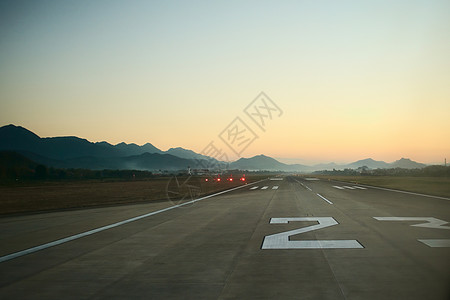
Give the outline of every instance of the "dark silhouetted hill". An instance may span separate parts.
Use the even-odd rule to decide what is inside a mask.
[[[293,164],[291,165],[282,163],[273,158],[263,155],[259,155],[249,158],[242,158],[230,164],[230,169],[253,170],[257,170],[280,171],[304,171],[309,167],[299,164]]]
[[[112,147],[119,151],[120,155],[127,156],[138,155],[146,153],[154,153],[163,154],[164,152],[149,143],[147,143],[142,146],[138,146],[138,145],[133,143],[127,144],[123,142]],[[107,142],[102,142],[105,143]]]
[[[406,158],[401,158],[401,159],[394,162],[390,164],[389,165],[390,168],[396,168],[411,169],[422,168],[426,167],[426,165],[421,163],[418,163]]]
[[[0,128],[0,150],[9,150],[18,151],[25,154],[31,152],[44,157],[60,160],[86,156],[107,157],[116,157],[121,156],[121,153],[113,148],[102,146],[77,137],[61,137],[41,138],[23,127],[11,125],[8,125]]]
[[[345,165],[345,168],[356,169],[365,166],[371,169],[384,168],[388,168],[389,166],[389,164],[383,161],[377,161],[370,158],[366,158],[368,159],[359,160],[355,162]]]
[[[179,157],[175,155],[165,153],[149,143],[142,146],[132,144],[120,143],[116,145],[112,145],[106,142],[92,143],[87,140],[76,137],[63,137],[41,138],[32,132],[20,126],[8,125],[0,128],[0,151],[5,150],[18,152],[38,163],[53,167],[64,168],[109,169],[121,169],[154,170],[158,169],[171,170],[185,169],[189,166],[196,167],[197,161],[193,161],[190,157],[195,157],[199,159],[207,158],[192,151],[178,148],[170,150],[175,154],[183,155],[186,157]],[[203,165],[208,165],[204,160]]]
[[[192,159],[200,159],[211,160],[216,161],[216,160],[210,157],[203,155],[197,153],[191,150],[186,149],[179,147],[175,147],[177,148],[171,148],[165,152],[165,153],[173,155],[181,158]]]

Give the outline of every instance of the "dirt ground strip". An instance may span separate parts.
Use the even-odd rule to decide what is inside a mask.
[[[187,181],[187,177],[174,178],[166,177],[139,181],[118,181],[112,182],[90,181],[66,182],[48,182],[30,185],[9,187],[0,187],[0,215],[29,212],[76,208],[133,203],[142,203],[152,201],[168,201],[183,198],[197,197],[244,184],[240,181],[236,180],[232,182],[223,181],[219,183],[210,181],[206,182],[204,177],[192,177]],[[259,180],[262,176],[248,176],[247,182]]]

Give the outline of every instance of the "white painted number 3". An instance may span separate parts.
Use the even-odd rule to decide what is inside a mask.
[[[272,218],[269,224],[286,224],[290,222],[315,221],[319,223],[319,224],[293,230],[270,235],[265,237],[263,242],[262,249],[341,249],[364,248],[357,240],[311,240],[291,241],[288,237],[295,235],[320,229],[336,225],[338,224],[334,218],[330,217],[293,217],[291,218]]]

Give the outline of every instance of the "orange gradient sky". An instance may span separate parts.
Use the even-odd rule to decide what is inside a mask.
[[[241,155],[245,157],[261,154],[303,163],[348,162],[369,157],[390,162],[405,157],[424,163],[442,163],[445,157],[450,158],[450,5],[449,1],[280,1],[103,1],[1,1],[0,10],[0,126],[11,124],[23,126],[43,137],[73,135],[93,141],[150,143],[163,150],[179,146],[200,152],[211,140],[229,154],[231,160],[237,158],[217,136],[238,115],[260,136]],[[264,133],[242,111],[262,90],[282,109],[283,114],[269,122]]]

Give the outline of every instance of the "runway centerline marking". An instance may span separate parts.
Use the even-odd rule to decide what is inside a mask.
[[[239,189],[249,186],[247,185],[243,185],[234,188],[209,195],[196,199],[180,204],[168,207],[163,209],[138,216],[118,222],[108,225],[74,235],[51,242],[37,246],[13,253],[0,257],[0,263],[29,254],[55,246],[84,237],[103,231],[123,225],[129,223],[148,217],[164,212],[200,201],[219,195]],[[261,180],[256,182],[248,184],[252,185],[260,182],[265,180]]]
[[[302,183],[300,184],[310,191],[311,191],[313,190],[306,185]]]
[[[333,202],[332,202],[321,195],[317,193],[317,195],[325,201],[330,204],[333,204]]]

